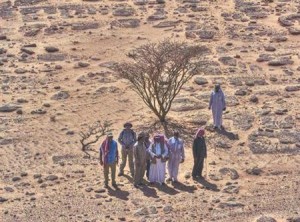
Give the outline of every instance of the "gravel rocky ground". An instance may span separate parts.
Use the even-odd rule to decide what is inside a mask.
[[[300,123],[300,54],[300,0],[251,1],[241,0],[210,1],[194,0],[174,1],[132,0],[126,1],[92,0],[5,0],[0,2],[0,78],[1,86],[0,115],[0,220],[6,222],[29,221],[206,221],[300,222]],[[176,185],[145,187],[139,190],[133,188],[131,176],[118,178],[119,190],[111,189],[103,190],[103,174],[97,162],[97,153],[91,152],[92,158],[86,159],[80,149],[79,132],[97,120],[112,120],[115,137],[119,133],[124,121],[131,120],[137,132],[155,122],[155,117],[130,88],[128,83],[110,69],[115,63],[126,59],[126,54],[132,48],[151,41],[156,42],[166,38],[207,46],[207,53],[199,65],[199,72],[184,88],[175,101],[169,116],[173,121],[182,126],[182,135],[185,139],[187,158],[180,170],[180,183]],[[195,182],[190,177],[192,164],[191,145],[194,133],[199,126],[204,126],[207,130],[206,136],[209,149],[206,181]],[[224,115],[225,132],[211,129],[212,120],[207,106],[210,93],[215,83],[221,83],[227,98],[228,108]],[[92,148],[97,151],[98,143]]]

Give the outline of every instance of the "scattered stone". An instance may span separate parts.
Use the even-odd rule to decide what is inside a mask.
[[[243,89],[238,89],[235,93],[236,96],[243,96],[247,95],[247,91]]]
[[[20,181],[22,179],[19,177],[13,177],[12,180],[13,182]]]
[[[55,94],[50,98],[53,100],[62,100],[66,99],[70,97],[69,93],[66,91],[61,91]]]
[[[77,66],[76,64],[75,67],[76,68],[84,68],[90,66],[90,64],[85,62],[78,62]]]
[[[169,205],[167,207],[166,205],[163,209],[164,213],[167,214],[171,213],[173,211],[173,207]]]
[[[237,64],[237,63],[236,59],[228,56],[224,56],[226,57],[220,57],[219,60],[221,62],[225,65],[232,66],[236,66]]]
[[[4,190],[8,192],[14,192],[14,189],[10,187],[4,187]]]
[[[138,19],[118,19],[120,20],[116,20],[111,22],[111,26],[113,26],[123,28],[135,28],[140,26],[140,20]]]
[[[261,169],[257,167],[252,167],[254,168],[247,169],[246,172],[247,173],[251,175],[260,175],[262,173],[262,169]]]
[[[291,218],[287,218],[287,222],[300,222],[300,217],[289,217]]]
[[[152,27],[159,28],[168,28],[175,27],[177,26],[179,22],[177,21],[162,21]]]
[[[262,216],[255,221],[257,222],[276,222],[276,220],[274,218],[266,216]]]
[[[94,189],[90,187],[88,188],[86,188],[85,190],[86,192],[90,192]]]
[[[43,176],[40,174],[35,174],[33,175],[34,179],[42,178],[41,177]]]
[[[35,53],[35,52],[29,49],[23,48],[21,48],[21,51],[26,53],[30,55],[36,54]]]
[[[249,101],[253,103],[257,103],[258,101],[258,97],[256,95],[252,95],[249,100]]]
[[[268,62],[268,65],[271,66],[277,66],[290,65],[294,63],[291,59],[292,58],[287,57],[284,57],[280,58],[274,59]]]
[[[292,35],[300,35],[300,29],[298,28],[292,27],[290,28],[289,29],[289,33]]]
[[[149,215],[148,209],[146,207],[142,207],[144,208],[141,208],[135,211],[134,216],[140,216]]]
[[[14,71],[14,72],[18,74],[23,74],[27,72],[27,70],[22,68],[19,68]]]
[[[227,186],[223,189],[224,194],[225,193],[234,194],[238,194],[239,192],[239,186],[229,185]]]
[[[22,172],[21,175],[21,177],[25,177],[29,175],[28,174],[27,172]]]
[[[287,37],[283,36],[275,36],[271,38],[271,42],[283,42],[287,41]]]
[[[1,197],[0,198],[0,203],[4,203],[4,202],[8,201],[8,199]]]
[[[276,51],[276,48],[274,46],[268,45],[269,46],[264,46],[265,51],[272,52]]]
[[[223,202],[219,204],[220,209],[221,208],[232,207],[242,207],[246,206],[244,204],[233,201],[229,201],[227,202]]]
[[[223,175],[230,174],[230,178],[233,180],[235,180],[239,178],[239,174],[238,173],[235,169],[229,168],[222,168],[218,171]]]
[[[195,83],[199,85],[204,85],[208,83],[207,79],[206,79],[202,77],[196,77],[194,80]]]
[[[300,90],[300,86],[298,85],[296,86],[287,86],[285,87],[285,91],[290,92],[299,91]]]
[[[64,61],[65,60],[65,56],[64,54],[56,53],[46,53],[48,54],[44,54],[38,55],[38,60],[40,60],[48,62],[60,61]]]
[[[2,106],[0,106],[0,112],[13,112],[22,107],[16,105],[10,104],[6,104]]]
[[[186,179],[192,178],[191,177],[191,172],[186,172],[184,176],[185,178]]]
[[[52,46],[49,46],[45,47],[45,50],[50,53],[58,52],[60,50],[57,48]]]
[[[129,7],[118,7],[118,8],[114,10],[113,15],[116,16],[125,16],[125,17],[129,16],[133,16],[135,12],[133,8]]]
[[[104,189],[99,189],[94,191],[96,193],[103,193],[107,191]]]
[[[21,103],[28,103],[28,101],[26,99],[20,98],[16,100],[18,101],[16,102]]]
[[[47,113],[47,111],[40,108],[41,109],[32,110],[31,113],[32,115],[39,114],[37,115],[42,115]]]
[[[58,179],[58,176],[54,175],[50,175],[46,177],[45,180],[50,181],[54,181]]]
[[[92,22],[90,23],[76,23],[72,25],[72,30],[80,31],[82,30],[95,29],[99,28],[99,24],[98,23],[94,23]]]

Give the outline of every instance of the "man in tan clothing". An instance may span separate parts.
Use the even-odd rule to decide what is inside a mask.
[[[134,180],[134,185],[136,188],[140,188],[138,187],[144,184],[142,183],[146,168],[146,161],[147,149],[144,143],[145,138],[145,134],[143,132],[138,135],[137,141],[134,146],[133,150],[134,156]]]

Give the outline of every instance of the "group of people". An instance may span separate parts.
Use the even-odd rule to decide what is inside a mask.
[[[130,172],[134,182],[134,186],[138,188],[143,185],[144,178],[145,174],[150,184],[157,183],[161,185],[165,184],[166,169],[168,169],[169,178],[166,180],[174,183],[178,182],[178,177],[179,165],[185,161],[185,152],[183,139],[181,139],[178,131],[174,131],[173,136],[168,139],[162,134],[155,134],[151,141],[149,133],[141,132],[136,136],[136,134],[132,129],[132,124],[128,122],[124,124],[124,128],[120,134],[118,140],[121,146],[121,161],[118,176],[124,176],[124,170],[128,158]],[[113,138],[113,133],[108,133],[106,138],[100,147],[100,164],[104,169],[104,183],[106,188],[108,187],[109,175],[109,169],[111,172],[111,176],[112,186],[117,187],[116,180],[116,167],[119,161],[118,143]],[[193,147],[194,166],[193,168],[192,175],[194,179],[201,178],[202,174],[204,160],[207,156],[206,151],[206,145],[204,137],[204,129],[200,128],[198,131],[194,140]]]
[[[102,143],[100,147],[100,156],[99,161],[104,170],[104,183],[106,188],[108,187],[109,175],[109,171],[111,171],[111,178],[112,186],[117,187],[116,180],[116,167],[119,161],[118,143],[121,145],[121,161],[118,176],[124,176],[124,170],[128,158],[130,173],[134,182],[134,186],[138,188],[143,185],[145,173],[150,184],[158,183],[163,186],[165,183],[166,167],[168,170],[168,181],[172,181],[174,183],[178,182],[178,177],[179,165],[184,162],[185,156],[184,141],[180,137],[179,132],[175,130],[172,137],[168,139],[162,134],[154,134],[152,141],[148,132],[140,132],[137,136],[132,128],[133,126],[130,122],[126,122],[120,134],[117,142],[113,138],[113,134],[109,132],[106,138]],[[193,142],[193,154],[194,164],[192,172],[193,179],[202,178],[202,173],[204,164],[204,160],[207,156],[207,150],[204,135],[204,129],[200,128],[197,132]],[[209,109],[212,109],[213,119],[215,128],[223,129],[222,124],[222,111],[226,109],[224,95],[219,85],[216,85],[214,91],[212,92],[209,104]]]

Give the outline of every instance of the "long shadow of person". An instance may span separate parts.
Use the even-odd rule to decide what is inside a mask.
[[[220,191],[217,186],[216,184],[211,183],[206,180],[204,179],[206,178],[201,178],[195,181],[197,181],[197,182],[203,185],[206,189],[211,190],[217,192],[219,192]]]
[[[180,192],[171,187],[166,184],[164,185],[159,185],[158,184],[157,189],[170,195],[175,195],[179,193]]]
[[[133,183],[133,178],[127,175],[122,175],[131,183]]]
[[[155,189],[148,186],[144,186],[140,188],[140,189],[146,197],[160,198],[159,197],[157,194],[157,191]]]
[[[178,190],[190,193],[195,193],[193,192],[197,189],[193,186],[188,186],[180,182],[175,182],[177,183],[173,183],[173,187]]]
[[[124,191],[119,188],[115,190],[109,187],[108,190],[108,194],[111,196],[113,196],[120,199],[124,200],[128,200],[129,192],[125,191]]]
[[[239,138],[238,134],[236,134],[232,132],[226,131],[226,129],[222,128],[224,129],[216,129],[216,132],[227,137],[228,139],[233,140],[238,140]]]

